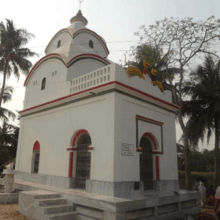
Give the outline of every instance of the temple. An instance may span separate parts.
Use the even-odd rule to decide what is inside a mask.
[[[17,187],[23,190],[33,190],[29,183],[34,183],[36,189],[45,189],[58,192],[79,210],[78,219],[85,215],[86,210],[91,210],[85,219],[141,219],[173,219],[180,216],[184,213],[197,214],[200,210],[198,193],[179,190],[175,130],[175,114],[179,107],[173,104],[171,91],[167,90],[163,94],[160,89],[152,84],[149,76],[145,75],[144,80],[137,77],[128,77],[124,68],[108,59],[109,51],[105,40],[95,32],[87,28],[88,21],[80,11],[70,20],[71,24],[54,35],[45,50],[46,55],[35,64],[26,79],[24,84],[26,88],[24,108],[20,113],[21,117],[21,124],[16,161],[16,173]],[[125,205],[120,208],[111,208],[121,206]],[[79,199],[80,195],[84,198]]]

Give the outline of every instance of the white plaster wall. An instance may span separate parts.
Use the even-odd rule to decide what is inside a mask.
[[[89,33],[83,33],[83,32],[79,34],[75,37],[74,36],[74,41],[76,41],[81,45],[87,48],[88,50],[88,52],[91,48],[89,46],[89,41],[92,40],[93,42],[93,51],[98,55],[102,57],[107,57],[107,53],[106,53],[102,44],[100,40],[96,37],[93,35]],[[74,44],[72,44],[72,47],[71,52],[74,52]]]
[[[57,59],[51,59],[42,64],[39,68],[37,68],[31,76],[31,77],[26,87],[26,91],[24,104],[24,108],[28,108],[32,106],[38,105],[52,100],[63,96],[67,93],[66,88],[69,87],[69,82],[66,82],[66,71],[67,71],[66,67],[62,62]],[[45,76],[46,78],[46,88],[42,91],[41,88],[42,80]],[[52,76],[53,71],[54,72],[57,71],[56,75]],[[35,86],[34,84],[37,80],[37,84]]]
[[[116,94],[115,119],[115,152],[114,156],[115,160],[114,165],[114,181],[140,181],[139,152],[134,152],[134,156],[121,156],[121,143],[133,144],[136,149],[136,115],[140,115],[144,117],[163,122],[163,144],[164,154],[160,155],[160,180],[178,180],[177,171],[177,154],[176,149],[175,126],[175,120],[174,113],[172,113],[154,106],[117,93]],[[159,146],[162,146],[160,141],[161,135],[159,129],[155,126],[148,123],[143,123],[139,121],[139,143],[141,138],[141,137],[145,132],[149,132],[153,134],[157,139]],[[155,175],[155,162],[154,165],[154,178],[156,178]]]
[[[113,68],[115,68],[115,79],[113,80],[121,82],[127,85],[135,88],[142,91],[152,95],[165,101],[172,102],[172,95],[171,91],[166,90],[165,93],[164,95],[157,86],[153,86],[153,85],[149,76],[147,75],[143,75],[145,76],[145,80],[139,78],[138,76],[132,77],[129,78],[126,74],[125,70],[120,65],[116,64],[112,64]]]
[[[83,75],[92,71],[100,68],[106,66],[100,62],[90,59],[86,59],[77,62],[68,68],[67,79],[68,80],[72,80],[72,79]]]
[[[47,53],[45,54],[53,53],[53,51],[57,49],[57,45],[59,40],[61,40],[61,46],[64,46],[66,43],[71,41],[72,39],[72,35],[71,37],[70,33],[66,32],[61,32],[63,33],[58,34],[52,41],[49,47],[48,48]]]
[[[86,129],[90,134],[94,150],[91,151],[91,179],[103,181],[113,181],[113,171],[114,161],[113,157],[114,133],[113,129],[114,125],[114,94],[110,93],[103,96],[88,99],[69,105],[31,116],[24,117],[22,120],[22,131],[19,138],[19,142],[18,146],[16,170],[24,172],[31,172],[31,161],[34,142],[38,140],[41,148],[40,153],[40,158],[39,173],[66,177],[68,176],[69,162],[69,152],[65,149],[70,147],[70,143],[74,133],[80,129]]]

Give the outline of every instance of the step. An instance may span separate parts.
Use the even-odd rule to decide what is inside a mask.
[[[34,194],[34,199],[43,199],[56,198],[60,198],[61,197],[59,193],[49,193],[45,194],[41,193],[43,194],[40,193],[35,195]]]
[[[71,211],[73,212],[68,212],[62,213],[52,214],[46,215],[44,216],[44,220],[74,220],[76,216],[78,213],[79,212],[77,212]]]
[[[58,205],[46,206],[42,206],[40,207],[43,211],[44,214],[52,214],[64,212],[68,212],[73,211],[73,205],[71,204],[65,204],[63,205]]]
[[[59,205],[68,203],[66,201],[66,199],[60,198],[52,198],[48,199],[38,200],[39,202],[39,206],[44,206]]]

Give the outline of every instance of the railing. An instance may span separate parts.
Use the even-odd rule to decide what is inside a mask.
[[[73,79],[70,82],[70,94],[85,90],[89,88],[97,86],[105,83],[111,80],[111,68],[110,66],[106,66],[106,67],[101,68],[84,75]]]

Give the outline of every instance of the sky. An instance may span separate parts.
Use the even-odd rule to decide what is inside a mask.
[[[132,46],[138,45],[139,38],[133,34],[138,31],[139,27],[143,24],[147,26],[155,23],[155,21],[168,17],[180,18],[193,17],[195,21],[204,20],[213,15],[217,18],[220,18],[219,7],[220,9],[220,0],[129,0],[83,0],[81,7],[82,12],[88,21],[87,27],[103,37],[106,41],[110,52],[108,58],[114,62],[119,63],[119,60],[124,60],[124,54]],[[79,0],[40,0],[36,1],[24,0],[12,0],[8,1],[3,1],[1,5],[0,21],[5,22],[5,18],[13,20],[17,28],[23,28],[36,36],[26,46],[40,55],[30,60],[33,64],[45,55],[44,51],[47,45],[54,35],[60,30],[70,25],[70,19],[75,16],[79,9]],[[7,81],[7,85],[12,85],[15,89],[11,102],[4,106],[13,111],[19,111],[23,109],[23,104],[25,88],[23,85],[26,77],[21,74],[19,82],[13,76]],[[214,145],[212,140],[209,146],[205,146],[200,145],[200,151],[204,148],[213,149]],[[177,141],[181,135],[181,130],[177,123]],[[0,84],[2,81],[2,75],[0,75]]]

